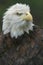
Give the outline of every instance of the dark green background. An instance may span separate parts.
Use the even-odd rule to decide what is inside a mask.
[[[43,28],[43,0],[0,0],[0,29],[1,31],[1,26],[3,14],[9,6],[10,6],[16,3],[25,3],[30,5],[32,16],[33,14],[34,23],[38,25],[42,28]]]

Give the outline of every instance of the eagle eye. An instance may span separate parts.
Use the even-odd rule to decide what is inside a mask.
[[[21,15],[23,14],[21,13],[17,13],[19,12],[15,13],[20,16]]]

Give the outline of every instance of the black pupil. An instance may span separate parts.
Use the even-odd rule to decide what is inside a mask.
[[[22,13],[15,13],[18,15],[22,15]]]

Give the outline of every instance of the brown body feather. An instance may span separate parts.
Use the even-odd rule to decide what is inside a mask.
[[[31,30],[29,36],[26,32],[21,36],[16,39],[14,37],[13,40],[10,36],[10,34],[5,35],[5,37],[1,32],[0,37],[0,65],[4,65],[2,64],[7,65],[43,65],[43,29],[41,29],[37,26],[32,27],[34,28],[32,32]]]

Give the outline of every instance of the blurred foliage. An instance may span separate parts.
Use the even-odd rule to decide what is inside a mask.
[[[43,28],[43,0],[0,0],[0,29],[1,27],[1,26],[3,14],[9,6],[10,6],[16,3],[25,3],[30,5],[31,13],[32,13],[35,24],[40,25],[41,28]]]

